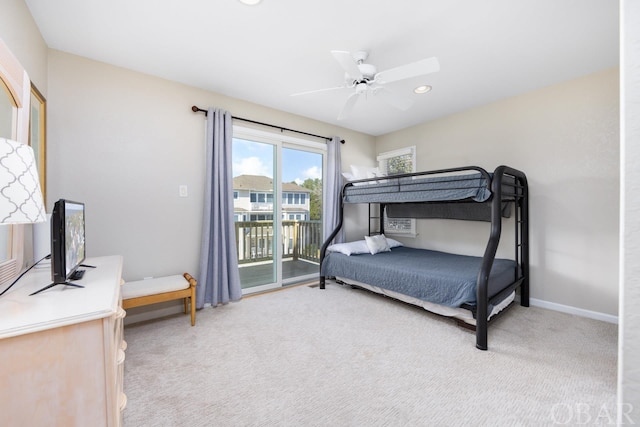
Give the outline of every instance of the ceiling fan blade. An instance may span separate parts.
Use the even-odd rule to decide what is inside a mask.
[[[348,97],[346,102],[337,118],[338,120],[342,120],[346,119],[350,115],[354,108],[355,104],[359,97],[359,93],[353,93]]]
[[[359,81],[363,79],[363,76],[358,66],[351,53],[346,51],[339,51],[333,50],[331,53],[347,74],[350,77],[354,80]]]
[[[374,79],[377,83],[388,83],[431,73],[436,72],[440,70],[440,66],[437,58],[432,57],[387,70],[377,73]]]
[[[335,91],[345,89],[349,87],[343,85],[343,86],[329,88],[313,90],[291,94],[290,96],[298,96],[311,94],[325,92]]]
[[[386,88],[382,87],[375,90],[374,95],[381,98],[384,101],[390,105],[400,110],[404,111],[409,109],[413,104],[413,100],[407,97],[401,95]]]

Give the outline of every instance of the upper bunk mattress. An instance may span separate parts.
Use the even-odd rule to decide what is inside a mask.
[[[414,248],[397,247],[388,252],[353,255],[349,256],[335,252],[328,252],[322,263],[321,276],[333,277],[337,276],[365,283],[417,298],[421,300],[452,307],[458,307],[464,304],[475,305],[477,277],[481,267],[482,258]],[[504,259],[495,259],[489,279],[488,293],[490,298],[515,281],[516,269],[516,261]]]
[[[491,197],[490,182],[479,173],[472,174],[441,176],[422,176],[394,178],[390,177],[370,181],[366,181],[345,186],[343,193],[344,203],[391,203],[453,201],[470,200],[477,202],[485,202]]]

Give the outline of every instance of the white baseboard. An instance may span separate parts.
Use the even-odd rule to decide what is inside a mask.
[[[566,313],[611,323],[618,324],[618,316],[611,315],[607,314],[583,309],[571,306],[564,305],[533,298],[530,298],[530,305],[543,308]]]

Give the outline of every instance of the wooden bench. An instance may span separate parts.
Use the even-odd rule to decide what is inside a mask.
[[[167,276],[144,280],[127,282],[122,285],[122,293],[123,301],[122,305],[125,310],[131,308],[179,299],[184,299],[184,313],[188,314],[188,307],[190,302],[191,326],[195,326],[195,290],[198,282],[188,273],[181,275]]]

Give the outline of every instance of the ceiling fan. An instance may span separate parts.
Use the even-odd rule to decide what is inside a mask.
[[[409,109],[413,103],[411,99],[392,91],[385,86],[386,84],[439,71],[440,67],[438,60],[434,57],[428,58],[379,72],[374,65],[365,63],[369,53],[365,51],[359,51],[352,53],[345,51],[332,50],[331,54],[345,71],[345,83],[341,86],[297,93],[290,96],[296,96],[348,89],[352,90],[338,116],[338,121],[347,118],[354,108],[359,98],[371,95],[379,97],[390,105],[403,111]]]

